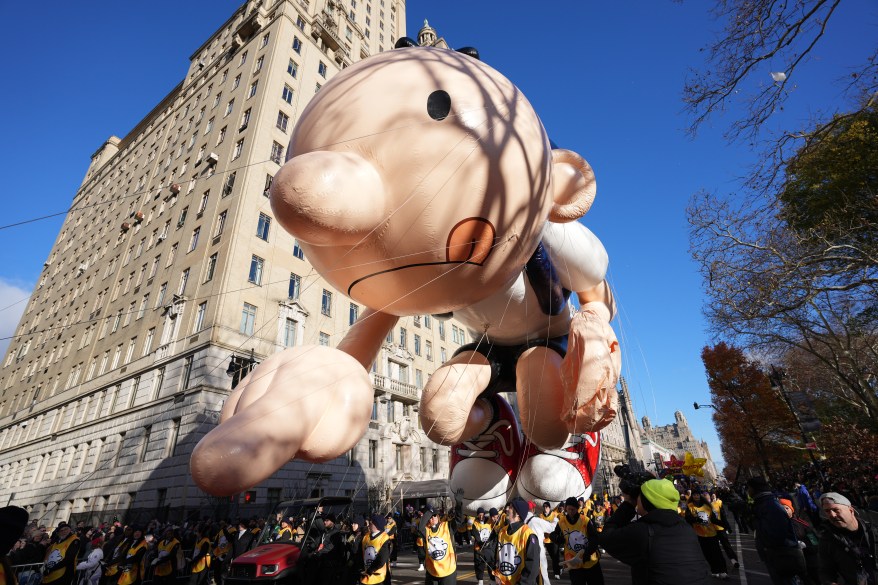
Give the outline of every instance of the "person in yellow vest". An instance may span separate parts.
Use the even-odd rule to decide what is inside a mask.
[[[0,585],[17,585],[17,580],[8,556],[10,551],[24,531],[28,521],[28,512],[22,508],[15,506],[7,506],[0,509]]]
[[[290,517],[283,517],[280,521],[280,529],[274,538],[274,542],[293,542],[294,538],[294,520]]]
[[[725,513],[723,506],[723,501],[717,497],[716,493],[709,493],[710,505],[719,521],[717,528],[717,536],[721,546],[734,569],[739,569],[739,562],[736,554],[729,541],[728,536],[731,530],[731,526]]]
[[[141,585],[145,574],[144,558],[148,550],[148,546],[143,531],[140,527],[133,527],[132,538],[132,542],[121,563],[118,581],[118,585]]]
[[[484,508],[478,507],[477,514],[473,521],[471,528],[471,538],[473,542],[474,565],[475,575],[479,585],[483,585],[486,566],[485,558],[482,549],[487,544],[491,537],[492,531],[492,524],[487,516]],[[493,578],[493,574],[489,573],[489,577]]]
[[[685,510],[684,519],[693,527],[703,554],[709,565],[712,576],[721,579],[728,579],[726,560],[722,553],[717,535],[717,526],[719,522],[709,503],[704,500],[701,491],[697,489],[692,492]]]
[[[560,579],[561,568],[560,565],[560,548],[558,535],[562,534],[556,524],[555,530],[551,533],[547,533],[544,538],[544,546],[552,566],[552,571],[555,579]],[[555,510],[553,510],[550,502],[547,501],[543,503],[542,511],[538,518],[554,524],[559,517],[559,513]],[[584,508],[586,519],[588,516],[587,510],[588,505],[591,500],[587,500]]]
[[[462,519],[460,512],[460,504],[458,504],[453,515],[444,519],[431,507],[427,508],[419,524],[419,531],[424,535],[426,552],[425,565],[425,585],[456,585],[457,573],[457,566],[453,535]]]
[[[537,536],[524,521],[529,511],[529,505],[522,497],[515,497],[504,508],[508,522],[498,533],[495,574],[499,585],[542,585],[542,579],[540,567],[540,558],[541,550]]]
[[[561,565],[568,569],[572,585],[603,585],[604,579],[600,563],[600,554],[598,546],[598,530],[594,522],[584,519],[578,512],[578,503],[576,498],[570,497],[565,501],[565,512],[559,519],[559,525],[564,536],[564,561]]]
[[[211,542],[206,533],[206,527],[202,525],[197,525],[195,529],[195,541],[190,565],[191,571],[189,585],[207,585],[209,581],[211,561]]]
[[[389,535],[386,531],[386,519],[378,513],[370,517],[368,524],[368,533],[363,536],[361,546],[363,562],[363,570],[360,576],[359,582],[364,585],[380,585],[390,582],[391,576],[389,562],[391,551],[391,540]]]
[[[423,509],[418,511],[416,516],[413,520],[411,530],[414,536],[415,550],[419,564],[417,571],[422,573],[425,569],[424,565],[426,556],[425,545],[425,541],[423,535],[419,532],[418,528],[419,520],[423,517],[424,511]]]
[[[177,573],[177,554],[181,546],[180,542],[175,536],[173,528],[169,527],[163,532],[163,538],[157,543],[157,556],[151,563],[153,570],[154,583],[157,585],[171,585],[176,581]]]
[[[212,566],[213,577],[217,585],[222,585],[231,562],[232,544],[236,533],[234,527],[225,521],[221,521],[219,525],[219,529],[216,533],[213,540],[213,558],[217,561]]]
[[[397,531],[397,525],[392,512],[385,515],[385,526],[384,530],[388,535],[390,543],[390,566],[395,568],[397,559],[397,543],[396,539]]]
[[[47,550],[45,558],[43,583],[50,583],[54,585],[69,585],[73,583],[75,578],[75,565],[80,546],[80,541],[67,522],[61,522],[56,531],[54,540]]]
[[[118,580],[123,562],[128,549],[132,541],[132,533],[130,525],[123,528],[118,526],[115,530],[120,533],[111,539],[104,548],[105,565],[103,575],[101,581],[102,585],[116,585]]]

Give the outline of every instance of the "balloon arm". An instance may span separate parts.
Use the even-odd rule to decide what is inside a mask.
[[[610,321],[616,316],[616,305],[613,293],[606,280],[602,280],[598,285],[577,293],[580,304],[583,307],[587,304],[596,302],[603,303],[609,311],[609,316],[608,321]]]
[[[360,362],[365,369],[369,371],[387,335],[398,321],[399,317],[371,309],[367,309],[364,313],[354,324],[336,348],[348,354]]]

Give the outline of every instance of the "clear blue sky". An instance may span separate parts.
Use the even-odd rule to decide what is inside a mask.
[[[514,81],[534,104],[554,142],[585,155],[597,173],[598,197],[585,222],[604,241],[611,257],[611,279],[619,299],[620,317],[615,324],[624,352],[624,375],[628,378],[638,416],[649,415],[655,424],[670,424],[675,410],[682,410],[697,434],[707,440],[716,459],[721,455],[708,410],[693,411],[692,402],[710,400],[699,352],[709,341],[701,313],[702,285],[689,256],[685,210],[689,197],[701,188],[720,194],[734,193],[753,153],[746,145],[727,145],[721,137],[721,119],[692,141],[683,134],[689,120],[682,112],[681,89],[687,68],[703,68],[701,49],[721,27],[708,16],[708,2],[659,0],[649,2],[517,1],[408,0],[408,34],[414,38],[426,17],[452,47],[475,45],[485,61]],[[7,3],[4,9],[8,55],[2,67],[6,90],[0,94],[0,111],[6,111],[0,159],[3,181],[0,226],[65,210],[84,175],[90,156],[111,133],[123,137],[185,74],[188,56],[240,5],[239,0],[123,2],[100,0],[80,3],[51,1],[39,4]],[[794,124],[840,100],[840,90],[833,82],[849,74],[847,55],[864,55],[874,44],[878,7],[872,0],[851,0],[844,2],[827,37],[797,81],[798,86],[784,116]],[[0,231],[0,338],[11,334],[26,303],[3,309],[28,295],[57,235],[63,216]],[[768,67],[761,82],[771,83]]]

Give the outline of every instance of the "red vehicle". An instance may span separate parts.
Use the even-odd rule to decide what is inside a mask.
[[[224,585],[255,585],[260,584],[305,585],[315,581],[316,575],[310,574],[308,559],[319,547],[324,529],[320,514],[331,513],[337,515],[349,515],[352,501],[350,497],[324,497],[282,502],[277,505],[253,549],[235,558],[224,581]],[[277,540],[280,518],[295,518],[302,526],[304,533],[293,540]]]

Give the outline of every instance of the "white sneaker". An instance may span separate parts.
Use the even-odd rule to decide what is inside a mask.
[[[425,570],[423,564],[420,564],[417,570],[417,571],[422,572]]]

